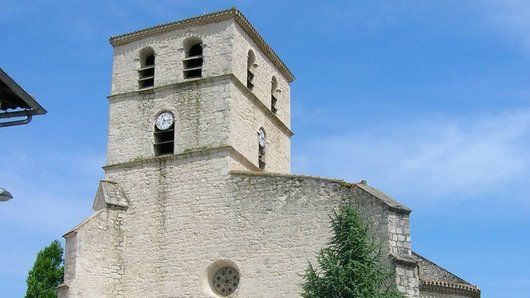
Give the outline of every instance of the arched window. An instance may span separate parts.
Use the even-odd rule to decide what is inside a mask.
[[[254,78],[254,74],[252,69],[254,66],[256,58],[252,50],[249,50],[248,54],[247,63],[247,88],[250,90],[252,90],[254,86],[253,80]]]
[[[277,102],[276,93],[278,86],[278,82],[275,76],[273,76],[271,82],[271,110],[275,115],[277,112],[277,108],[276,106]]]
[[[203,55],[202,41],[196,37],[192,37],[185,40],[183,44],[185,53],[185,57],[183,60],[183,71],[184,79],[200,78],[202,77]]]
[[[152,48],[146,48],[140,51],[140,68],[138,71],[139,76],[138,83],[140,89],[150,88],[154,86],[155,59],[154,52]]]
[[[174,114],[168,111],[163,111],[158,114],[155,120],[154,135],[154,150],[155,156],[171,154],[175,153],[174,152],[174,135],[175,127],[174,118]]]
[[[259,169],[264,170],[266,165],[265,161],[266,145],[266,133],[264,129],[260,128],[257,133],[258,137],[258,149],[259,147],[258,154],[258,163]]]

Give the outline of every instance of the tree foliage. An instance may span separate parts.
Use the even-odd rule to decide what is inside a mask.
[[[302,297],[307,298],[386,298],[403,297],[403,294],[399,292],[393,282],[394,276],[381,260],[380,247],[375,241],[367,225],[362,221],[350,199],[340,205],[330,216],[332,230],[333,234],[327,247],[322,249],[317,257],[318,267],[316,269],[310,262],[305,272],[302,288]]]
[[[27,280],[27,287],[26,298],[44,298],[57,297],[55,288],[63,282],[63,250],[58,240],[54,240],[50,245],[39,252],[33,267],[29,272]]]

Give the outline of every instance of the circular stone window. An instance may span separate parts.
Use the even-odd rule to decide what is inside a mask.
[[[213,289],[216,294],[223,296],[228,296],[235,292],[239,284],[239,272],[235,268],[231,267],[222,267],[214,273],[211,283]]]

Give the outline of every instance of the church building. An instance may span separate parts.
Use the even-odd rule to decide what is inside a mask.
[[[326,246],[330,234],[328,214],[342,201],[351,198],[382,245],[383,256],[394,273],[397,287],[408,297],[481,297],[479,289],[421,256],[411,251],[409,220],[410,209],[364,182],[350,183],[339,180],[290,174],[290,148],[291,136],[290,84],[294,79],[293,74],[238,9],[229,9],[109,38],[114,50],[108,134],[107,163],[104,167],[105,177],[100,183],[93,204],[94,213],[66,234],[64,283],[58,287],[58,297],[300,297],[302,276],[310,259],[313,263],[319,250]]]

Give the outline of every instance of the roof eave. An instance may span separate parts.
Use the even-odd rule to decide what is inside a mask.
[[[24,114],[21,116],[27,115],[40,115],[48,113],[36,100],[21,87],[5,72],[0,68],[0,80],[6,84],[11,90],[15,95],[19,97],[19,99],[26,103],[31,109],[23,111],[7,112],[1,114],[10,115],[9,117],[17,117],[21,115],[18,114]]]

